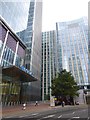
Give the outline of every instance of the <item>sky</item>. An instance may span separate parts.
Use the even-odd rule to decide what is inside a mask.
[[[43,0],[43,7],[42,22],[42,31],[47,31],[55,29],[55,23],[58,22],[62,22],[69,21],[81,18],[81,17],[86,16],[88,17],[88,3],[90,0]]]

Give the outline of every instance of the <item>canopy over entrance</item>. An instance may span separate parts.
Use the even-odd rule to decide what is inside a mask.
[[[27,82],[31,82],[39,80],[37,79],[28,73],[19,68],[15,66],[9,66],[11,67],[3,68],[2,71],[2,77],[3,81],[7,81],[6,80],[10,81],[14,81]]]

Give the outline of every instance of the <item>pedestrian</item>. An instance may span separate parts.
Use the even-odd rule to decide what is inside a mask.
[[[62,101],[62,107],[64,107],[65,103],[66,102]]]
[[[38,101],[36,101],[35,104],[36,107],[38,105]]]
[[[27,109],[26,108],[26,103],[24,103],[23,106],[23,110]]]

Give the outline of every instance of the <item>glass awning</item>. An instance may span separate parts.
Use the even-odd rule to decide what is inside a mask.
[[[5,80],[10,81],[14,81],[27,82],[31,82],[39,80],[37,79],[28,73],[15,66],[10,66],[6,68],[2,68],[2,79]]]

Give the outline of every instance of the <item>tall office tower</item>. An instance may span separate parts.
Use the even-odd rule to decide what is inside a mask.
[[[83,86],[87,86],[89,85],[88,76],[88,22],[86,17],[83,17],[83,18],[76,20],[66,22],[62,22],[56,23],[57,40],[57,41],[60,46],[61,47],[56,49],[61,49],[61,61],[59,62],[62,62],[62,68],[72,72],[73,75],[78,85]]]
[[[26,45],[27,47],[26,56],[25,60],[26,59],[25,65],[27,69],[31,71],[34,77],[35,77],[39,80],[38,82],[30,83],[30,86],[29,84],[28,88],[31,92],[29,94],[27,90],[27,94],[31,95],[30,96],[31,101],[32,100],[37,100],[35,99],[39,100],[41,97],[40,98],[41,94],[40,96],[41,90],[40,86],[41,84],[41,80],[40,82],[41,78],[41,39],[42,31],[41,33],[42,23],[42,2],[39,1],[38,3],[38,0],[34,0],[30,2],[29,12],[28,17],[27,27],[25,31],[20,31],[22,32],[17,33],[24,42]]]
[[[55,31],[46,31],[48,32],[43,32],[42,35],[42,64],[41,75],[41,79],[42,85],[41,83],[42,93],[42,100],[46,100],[47,99],[51,96],[51,92],[50,88],[51,84],[51,80],[56,76],[56,35]]]

